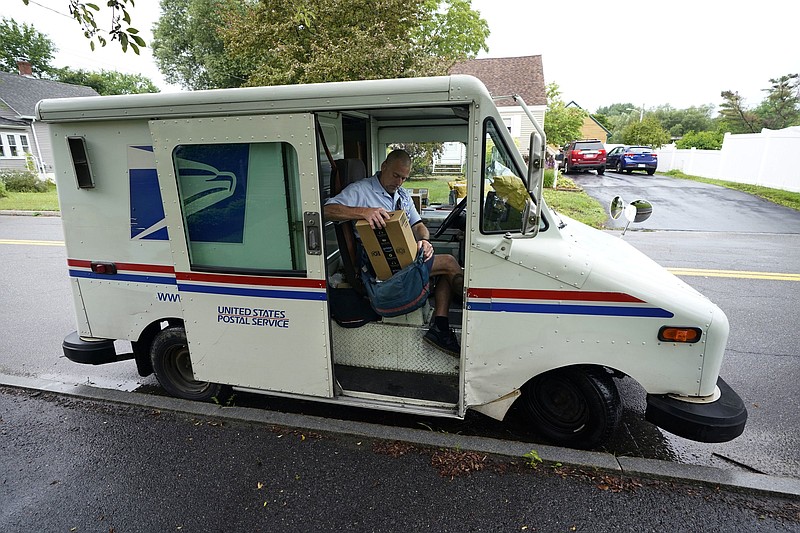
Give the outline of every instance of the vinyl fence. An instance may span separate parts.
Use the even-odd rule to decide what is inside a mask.
[[[800,165],[793,164],[800,154],[800,126],[778,130],[764,130],[756,134],[725,134],[722,150],[675,149],[674,145],[665,146],[658,150],[658,171],[667,171],[676,169],[690,175],[763,186],[795,192],[800,192]]]

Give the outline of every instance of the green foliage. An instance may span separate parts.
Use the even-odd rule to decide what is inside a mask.
[[[75,70],[65,67],[54,71],[53,78],[61,82],[90,87],[94,89],[101,95],[152,93],[159,92],[159,88],[148,78],[140,74],[127,74],[115,71],[104,70],[96,71]]]
[[[761,120],[763,126],[772,129],[780,129],[800,124],[800,74],[788,74],[778,78],[770,79],[771,87],[763,90],[768,93],[766,98],[754,112]]]
[[[693,148],[709,150],[720,150],[723,142],[724,134],[718,131],[702,131],[698,132],[692,131],[688,131],[681,139],[676,142],[676,148],[683,149]]]
[[[0,198],[3,198],[8,197],[8,193],[5,182],[1,179],[0,180]]]
[[[603,206],[596,200],[581,190],[575,191],[568,191],[556,189],[543,189],[543,195],[548,206],[559,213],[579,221],[592,227],[599,228],[603,228],[608,216]],[[563,178],[558,178],[560,183]]]
[[[226,17],[233,17],[233,13],[244,12],[248,6],[237,0],[161,0],[161,16],[154,26],[152,48],[156,63],[168,82],[180,85],[187,89],[197,90],[215,88],[239,87],[247,80],[248,66],[229,58],[226,54],[224,43],[219,31],[226,23]],[[278,53],[281,48],[275,48],[269,53]]]
[[[262,0],[256,4],[243,4],[240,10],[228,10],[225,14],[225,24],[219,28],[226,54],[246,75],[246,85],[270,85],[438,75],[446,74],[450,66],[459,60],[473,57],[476,51],[485,48],[485,37],[489,34],[485,21],[469,8],[470,2],[466,0],[435,1],[431,0],[353,0],[349,2],[307,2],[303,0]]]
[[[667,104],[662,105],[650,110],[648,113],[654,116],[661,124],[664,129],[669,132],[671,136],[679,137],[690,131],[700,132],[714,129],[714,125],[712,117],[714,106],[710,104],[701,106],[694,106],[684,109],[676,109]]]
[[[604,127],[610,131],[612,127],[612,124],[608,116],[601,114],[596,113],[591,115],[592,118],[599,123]]]
[[[545,169],[543,179],[543,188],[552,188],[554,180],[554,169]]]
[[[412,160],[412,164],[411,175],[426,175],[431,173],[434,158],[442,153],[443,147],[442,143],[397,143],[390,146],[390,150],[399,149],[403,149],[408,153]]]
[[[548,102],[546,111],[544,128],[548,144],[555,146],[561,146],[575,139],[580,138],[584,119],[588,116],[587,112],[577,107],[567,107],[561,98],[559,86],[555,83],[547,84],[546,93]]]
[[[654,148],[658,148],[670,142],[670,137],[655,117],[651,115],[646,115],[641,121],[631,123],[625,127],[622,133],[622,139],[624,144],[648,146]]]
[[[39,180],[37,176],[33,172],[26,170],[0,170],[0,179],[4,184],[7,191],[12,192],[46,192],[48,188],[47,184]]]
[[[2,18],[0,22],[0,67],[4,71],[14,73],[18,72],[17,59],[26,58],[31,64],[34,76],[40,77],[44,74],[49,74],[52,69],[51,62],[57,49],[51,39],[34,28],[24,23],[20,25],[12,19]]]
[[[523,456],[525,459],[527,464],[532,468],[537,468],[542,462],[542,460],[538,453],[534,448],[532,450],[524,454]]]
[[[734,91],[722,91],[721,94],[723,101],[720,105],[720,119],[722,127],[727,131],[734,133],[755,133],[761,130],[760,119],[756,114],[749,110],[745,103],[744,98]]]

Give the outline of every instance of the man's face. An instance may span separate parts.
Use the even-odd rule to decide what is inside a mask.
[[[400,160],[396,160],[389,163],[384,162],[381,167],[380,182],[384,189],[392,196],[409,176],[411,169],[411,164],[405,164]]]

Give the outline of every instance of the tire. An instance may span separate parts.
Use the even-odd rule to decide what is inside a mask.
[[[623,173],[623,170],[621,161],[618,161],[616,167],[615,171],[618,173]]]
[[[572,367],[552,371],[534,378],[522,387],[522,412],[537,432],[555,444],[574,448],[589,449],[602,445],[616,430],[619,424],[622,410],[619,394],[612,377],[602,369],[579,367]]]
[[[568,174],[572,173],[572,169],[570,167],[568,163],[565,163],[563,174]]]
[[[654,175],[655,171],[655,169],[647,169],[647,174],[651,176]]]
[[[155,337],[151,346],[150,354],[153,370],[162,388],[172,396],[185,399],[200,401],[210,401],[215,398],[220,402],[227,400],[231,392],[230,387],[208,382],[196,381],[193,374],[185,330],[179,326],[173,326],[160,331]]]
[[[597,170],[597,174],[599,175],[603,175],[605,171],[605,167],[603,166],[604,167],[599,167]]]

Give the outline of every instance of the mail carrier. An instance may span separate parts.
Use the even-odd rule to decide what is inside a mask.
[[[140,375],[155,374],[162,387],[174,396],[200,400],[220,399],[234,389],[361,407],[460,418],[470,409],[503,420],[512,406],[548,441],[575,447],[596,447],[615,431],[622,409],[615,380],[627,375],[647,391],[646,419],[667,431],[698,441],[723,442],[742,433],[747,415],[741,399],[719,376],[729,331],[727,317],[716,305],[616,236],[607,234],[550,211],[541,196],[545,138],[537,123],[531,138],[528,169],[485,86],[472,76],[439,77],[50,100],[38,103],[37,118],[50,124],[77,328],[63,343],[64,354],[75,362],[97,364],[134,358]],[[438,254],[452,254],[464,269],[464,292],[450,306],[450,321],[462,346],[455,358],[421,341],[431,319],[431,304],[399,317],[378,319],[366,312],[352,276],[353,260],[348,224],[323,219],[323,202],[348,183],[376,171],[392,146],[437,143],[462,147],[466,196],[453,208],[431,205],[421,211]],[[131,354],[115,352],[114,340],[131,341]]]

